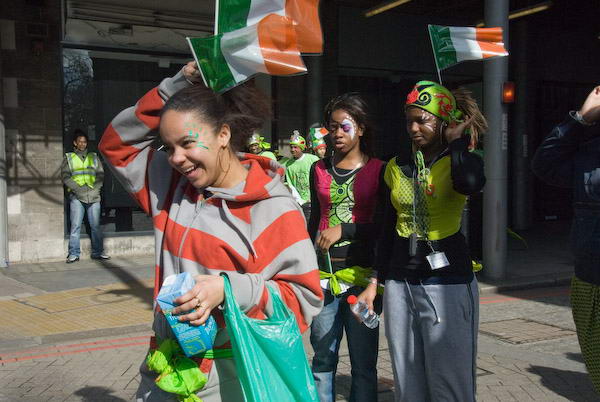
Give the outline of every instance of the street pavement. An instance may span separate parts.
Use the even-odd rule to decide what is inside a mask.
[[[153,256],[137,256],[101,262],[83,259],[76,264],[50,263],[14,265],[0,272],[0,401],[130,401],[138,385],[138,369],[147,351],[150,332]],[[499,281],[480,280],[480,329],[478,359],[478,401],[600,401],[589,380],[582,360],[569,305],[568,277],[573,274],[568,250],[564,250],[564,233],[557,225],[544,228],[545,236],[529,234],[527,249],[512,239],[509,265],[513,270],[509,280]],[[380,348],[378,368],[379,401],[393,401],[393,374],[383,327],[380,331]],[[349,355],[344,341],[341,348],[337,378],[337,401],[347,401],[351,382]],[[312,352],[305,333],[305,348],[310,359]],[[546,236],[555,228],[556,236]]]

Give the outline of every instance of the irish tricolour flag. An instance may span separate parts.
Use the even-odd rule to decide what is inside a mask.
[[[504,46],[502,35],[503,32],[501,27],[491,28],[455,27],[433,25],[429,25],[429,32],[438,71],[466,60],[476,60],[509,55]]]
[[[319,0],[217,0],[215,18],[215,34],[230,32],[242,28],[256,24],[266,16],[272,13],[287,17],[292,20],[297,37],[298,47],[301,53],[316,54],[322,53],[323,39],[318,12]]]
[[[187,38],[189,44],[203,77],[205,84],[217,92],[223,92],[243,82],[258,73],[264,73],[272,75],[292,75],[306,72],[306,68],[300,55],[292,20],[286,17],[274,14],[270,14],[262,19],[256,24],[232,31],[205,38]]]

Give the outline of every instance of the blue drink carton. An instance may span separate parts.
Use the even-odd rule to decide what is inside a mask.
[[[206,351],[212,348],[217,330],[217,326],[214,319],[211,315],[202,326],[193,326],[186,322],[178,322],[178,316],[172,315],[172,311],[176,306],[173,301],[190,290],[195,286],[195,282],[192,276],[187,272],[175,275],[171,275],[164,279],[163,285],[157,297],[157,301],[163,312],[185,355],[190,357]]]

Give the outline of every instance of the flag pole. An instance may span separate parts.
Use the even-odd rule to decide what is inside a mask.
[[[205,76],[198,59],[196,52],[192,43],[192,38],[186,37],[186,40],[192,52],[194,59],[196,62],[198,69],[200,73],[205,86],[208,87],[208,84]]]
[[[441,72],[439,68],[434,45],[433,38],[431,32],[431,24],[428,24],[428,31],[432,48],[432,50],[436,67],[436,69],[440,85],[443,85],[441,77]]]
[[[219,0],[215,0],[215,10],[214,29],[214,35],[216,36],[218,33],[218,25],[219,7]]]

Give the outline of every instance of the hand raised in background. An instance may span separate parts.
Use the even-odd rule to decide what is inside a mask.
[[[593,123],[600,120],[600,86],[596,86],[590,93],[583,104],[580,110],[579,109],[579,113],[585,121],[589,123]]]

